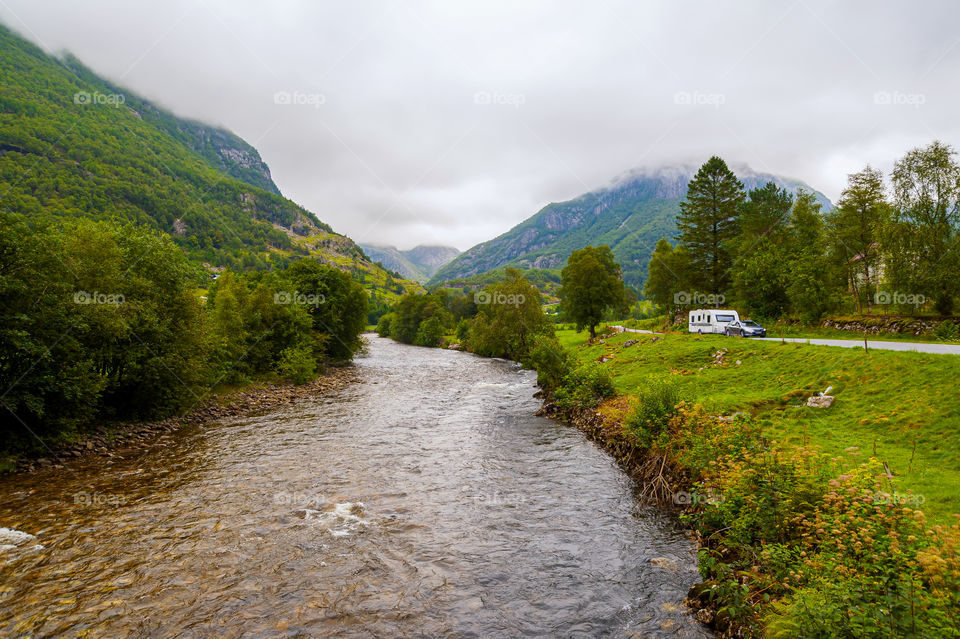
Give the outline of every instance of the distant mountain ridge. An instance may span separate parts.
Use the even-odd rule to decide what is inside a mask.
[[[460,251],[453,247],[426,245],[419,245],[411,249],[402,251],[392,246],[360,243],[360,246],[371,259],[381,263],[389,269],[399,273],[405,277],[422,283],[426,282],[442,267],[460,255]]]
[[[53,57],[0,24],[0,206],[34,219],[43,216],[91,219],[144,226],[167,233],[195,263],[243,270],[276,268],[293,259],[309,257],[349,272],[371,289],[390,297],[422,287],[412,282],[396,282],[381,268],[368,260],[352,239],[336,233],[308,210],[281,196],[258,152],[238,136],[224,129],[177,117],[129,91],[96,75],[71,56]]]
[[[647,278],[647,266],[656,243],[661,237],[674,238],[680,202],[685,198],[687,185],[699,168],[693,165],[677,164],[629,171],[615,178],[607,185],[565,202],[549,204],[534,215],[498,237],[471,248],[442,268],[430,279],[430,284],[466,277],[507,266],[542,269],[562,268],[572,251],[588,245],[609,245],[623,268],[625,282],[639,290]],[[812,192],[826,211],[833,206],[826,196],[798,180],[754,171],[747,165],[734,163],[729,166],[739,177],[747,190],[761,186],[770,180],[794,193],[799,187]]]

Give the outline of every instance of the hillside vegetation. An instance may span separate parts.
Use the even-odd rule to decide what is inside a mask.
[[[0,75],[4,89],[0,97],[0,205],[6,210],[37,217],[44,213],[67,219],[92,219],[134,224],[168,233],[193,261],[242,270],[281,267],[292,259],[311,257],[357,274],[372,290],[384,285],[387,273],[369,260],[352,240],[336,233],[307,210],[280,196],[256,150],[229,132],[175,117],[136,95],[96,76],[73,58],[55,59],[0,25]],[[382,292],[388,299],[417,286],[410,284]]]
[[[657,241],[662,237],[673,237],[676,233],[676,220],[680,201],[685,197],[687,184],[696,172],[696,167],[679,166],[647,171],[637,171],[618,178],[609,186],[587,193],[569,201],[549,204],[534,215],[497,238],[473,247],[444,267],[431,279],[430,285],[506,267],[529,269],[560,269],[572,252],[590,245],[609,245],[623,269],[624,281],[636,290],[641,290],[647,276],[647,266]],[[800,182],[766,174],[759,174],[745,166],[736,168],[746,185],[759,186],[770,180],[794,193],[799,188],[811,189]],[[821,194],[815,193],[822,205],[828,209],[831,203]]]

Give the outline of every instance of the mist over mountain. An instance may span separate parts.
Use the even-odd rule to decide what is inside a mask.
[[[540,269],[561,269],[571,252],[589,245],[609,245],[622,266],[627,284],[639,289],[647,278],[647,265],[657,241],[662,237],[673,239],[676,234],[676,219],[689,182],[700,167],[690,164],[675,164],[656,167],[634,169],[616,177],[607,185],[565,202],[551,203],[520,224],[496,238],[473,247],[439,270],[430,280],[431,284],[469,276],[505,266]],[[745,164],[731,163],[730,167],[749,190],[771,181],[793,193],[802,188],[813,193],[825,211],[833,206],[826,196],[799,180],[756,171]]]

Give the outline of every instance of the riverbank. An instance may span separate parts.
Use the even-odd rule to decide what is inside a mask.
[[[958,399],[941,392],[956,367],[951,357],[906,353],[865,353],[826,348],[813,352],[798,345],[731,340],[710,336],[620,334],[587,343],[585,335],[562,330],[557,335],[582,366],[598,365],[611,374],[618,395],[594,409],[559,411],[555,406],[545,405],[544,413],[566,418],[609,451],[650,497],[686,507],[683,517],[698,534],[701,545],[699,568],[705,584],[690,591],[698,617],[723,633],[756,636],[777,632],[802,637],[818,628],[832,636],[843,635],[842,628],[860,628],[863,636],[897,634],[911,627],[924,627],[930,636],[957,636],[960,607],[960,528],[943,525],[955,520],[958,479]],[[836,402],[829,408],[808,407],[807,399],[830,387]]]
[[[113,457],[148,448],[165,445],[165,436],[185,426],[205,423],[247,414],[342,388],[355,380],[356,372],[352,365],[335,367],[329,365],[324,374],[312,381],[302,385],[285,382],[255,383],[231,391],[214,394],[184,414],[154,421],[105,423],[91,428],[76,441],[53,447],[34,455],[8,456],[0,461],[0,473],[34,472],[43,468],[62,468],[67,460],[92,456]]]

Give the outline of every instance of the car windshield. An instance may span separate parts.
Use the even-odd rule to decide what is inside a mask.
[[[760,328],[760,327],[756,322],[748,320],[741,323],[745,326]]]
[[[734,316],[732,315],[718,315],[720,314],[716,315],[716,321],[719,322],[731,322],[735,320]]]

